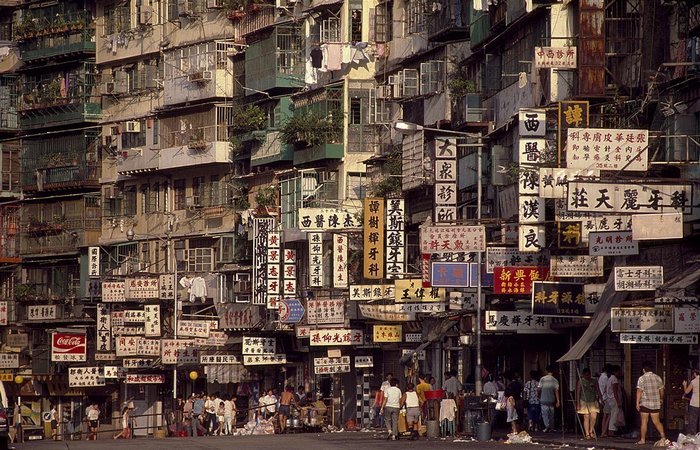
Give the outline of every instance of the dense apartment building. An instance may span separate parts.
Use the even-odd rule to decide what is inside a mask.
[[[146,418],[142,434],[154,433],[173,398],[204,390],[239,394],[240,410],[255,404],[263,388],[302,385],[334,404],[334,417],[367,425],[370,389],[387,371],[406,379],[420,371],[437,376],[454,369],[472,392],[477,353],[490,373],[539,369],[563,356],[599,371],[603,363],[629,362],[623,378],[629,390],[643,359],[666,361],[657,371],[675,377],[697,354],[697,342],[667,345],[668,327],[652,345],[634,346],[620,324],[590,319],[632,306],[656,313],[659,299],[693,298],[696,290],[695,206],[700,127],[697,85],[700,9],[692,2],[609,0],[542,1],[352,0],[75,0],[63,2],[0,1],[0,321],[7,393],[27,403],[26,431],[41,434],[39,413],[56,401],[69,434],[79,429],[86,399],[98,401],[107,417],[117,417],[119,404],[129,398]],[[543,314],[535,320],[536,296],[502,284],[524,266],[556,286],[562,281],[587,289],[577,313]],[[426,225],[485,225],[486,252],[426,252],[420,239]],[[566,133],[568,128],[597,128],[640,139],[625,164],[582,153],[584,133]],[[467,286],[427,289],[431,262],[472,263],[485,262]],[[663,267],[663,282],[654,294],[614,289],[615,273],[624,266]],[[638,253],[593,253],[587,242],[605,232],[636,233]],[[406,209],[378,241],[364,240],[362,225],[378,227],[378,209],[363,209],[365,197],[395,213],[400,198]],[[381,276],[367,270],[370,243],[402,258]],[[663,235],[644,227],[651,220],[672,220]],[[307,311],[299,322],[289,318],[300,312],[282,299],[297,298]],[[74,339],[80,343],[75,353],[61,345]],[[669,425],[677,426],[678,411],[668,411]],[[483,323],[478,323],[474,305],[483,305]],[[454,179],[434,169],[454,167]],[[333,361],[328,351],[341,348],[342,358]],[[398,283],[422,284],[411,293]],[[590,167],[576,158],[592,158]]]

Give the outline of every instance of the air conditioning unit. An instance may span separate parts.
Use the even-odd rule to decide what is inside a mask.
[[[213,76],[212,71],[203,71],[202,74],[202,79],[205,80],[212,80]]]
[[[125,124],[125,128],[127,133],[137,133],[141,132],[141,123],[138,121],[127,121]]]
[[[186,206],[188,210],[194,210],[202,208],[202,206],[199,202],[195,202],[195,198],[191,197],[187,197],[186,200]]]
[[[212,80],[213,75],[211,71],[196,71],[198,72],[193,72],[188,75],[188,80],[192,82],[199,82],[208,81]]]
[[[485,110],[482,106],[482,100],[480,94],[467,94],[463,99],[464,122],[481,122],[485,120]]]
[[[142,25],[152,25],[153,23],[153,18],[154,14],[152,10],[150,10],[144,6],[145,10],[144,8],[140,13],[139,18],[139,24]]]

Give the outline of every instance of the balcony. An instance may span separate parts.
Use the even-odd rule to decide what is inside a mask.
[[[0,77],[0,130],[13,131],[19,129],[18,114],[18,96],[19,78],[17,75],[3,74]]]
[[[165,139],[167,147],[160,150],[160,155],[157,166],[161,170],[200,166],[207,164],[226,163],[232,163],[230,144],[228,140],[228,134],[225,126],[212,125],[172,132]]]
[[[490,25],[490,17],[488,13],[483,11],[481,12],[476,12],[477,15],[472,18],[472,21],[469,27],[470,39],[470,44],[472,49],[478,47],[489,35],[491,26]]]
[[[696,135],[662,135],[654,138],[650,136],[649,153],[651,156],[651,163],[660,165],[673,164],[700,164],[700,136]]]
[[[239,10],[228,12],[228,17],[233,20],[236,31],[235,35],[243,37],[273,25],[275,21],[276,12],[274,2],[272,3],[257,3],[249,5],[246,11]]]
[[[294,148],[286,143],[282,142],[279,131],[269,131],[264,133],[263,139],[258,141],[253,142],[251,152],[251,167],[254,167],[286,161],[294,161]]]
[[[49,191],[99,187],[99,181],[101,170],[97,155],[97,135],[93,132],[87,132],[83,134],[56,136],[50,139],[34,140],[27,140],[22,153],[23,171],[20,179],[23,190],[28,192],[41,191]]]
[[[7,141],[0,144],[0,199],[15,198],[19,198],[20,192],[20,148],[19,140],[15,141]]]
[[[0,263],[16,263],[20,262],[19,251],[19,226],[20,210],[18,205],[5,205],[0,207]]]
[[[438,0],[432,3],[432,12],[428,14],[427,21],[429,40],[436,42],[444,42],[458,40],[464,40],[469,38],[469,14],[470,10],[467,6],[468,2],[455,2],[452,0]]]
[[[460,98],[453,104],[452,113],[452,124],[455,126],[467,125],[480,126],[486,126],[491,118],[490,109],[483,107],[481,94],[477,93],[471,93]]]
[[[20,224],[20,256],[68,253],[78,252],[79,247],[97,243],[101,232],[101,212],[99,196],[84,196],[67,200],[44,203],[28,203],[23,206],[23,212]]]
[[[47,15],[42,17],[43,10],[39,10],[36,17],[25,19],[18,25],[15,34],[17,39],[20,43],[21,59],[27,63],[62,57],[73,57],[89,55],[94,55],[96,50],[94,25],[89,12],[83,11],[77,11],[70,13],[58,13],[51,17]]]
[[[267,36],[256,42],[250,44],[245,53],[245,85],[253,90],[246,90],[246,95],[251,95],[257,91],[270,91],[304,87],[304,76],[305,52],[304,37],[301,26],[290,25],[288,26],[276,26],[269,32]]]
[[[294,151],[293,165],[297,165],[319,161],[326,159],[342,159],[344,155],[344,147],[342,143],[325,143],[303,148],[304,149]]]

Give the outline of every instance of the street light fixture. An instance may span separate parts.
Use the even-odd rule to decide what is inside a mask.
[[[180,304],[177,287],[178,279],[177,262],[174,256],[174,248],[172,238],[172,232],[170,229],[166,234],[166,239],[154,234],[144,233],[136,234],[132,227],[126,231],[126,238],[130,243],[138,236],[148,237],[157,239],[167,246],[168,255],[167,262],[167,271],[172,270],[174,275],[174,283],[175,288],[174,295],[175,295],[172,321],[173,325],[173,339],[178,340],[178,318],[180,311]],[[173,369],[173,411],[176,407],[177,393],[177,364]],[[168,226],[173,227],[170,221]]]
[[[481,205],[482,201],[482,149],[484,145],[481,141],[482,137],[481,133],[472,133],[428,127],[413,123],[401,121],[398,121],[393,124],[394,129],[403,134],[411,134],[421,131],[429,131],[438,133],[478,139],[478,144],[470,145],[467,146],[477,146],[477,222],[481,225],[482,213]],[[481,377],[482,365],[481,321],[482,315],[482,256],[481,252],[477,252],[477,297],[476,332],[476,345],[475,382],[475,395],[481,395],[482,389],[482,381]]]

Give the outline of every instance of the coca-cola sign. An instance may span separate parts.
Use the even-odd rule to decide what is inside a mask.
[[[52,347],[51,360],[55,362],[82,362],[86,361],[86,335],[82,333],[76,333],[54,332],[52,335]]]

